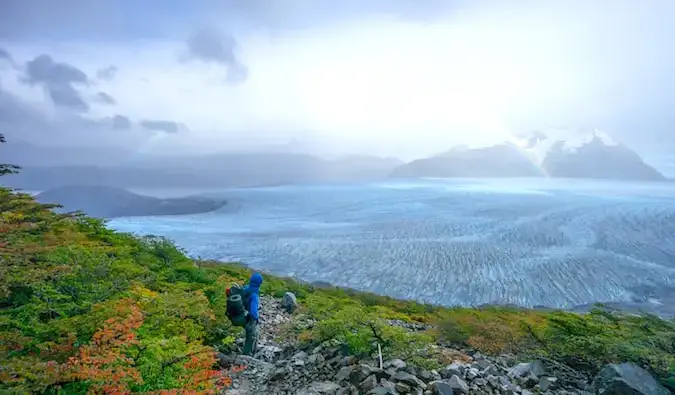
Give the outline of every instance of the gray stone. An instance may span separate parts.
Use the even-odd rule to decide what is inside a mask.
[[[453,362],[453,363],[441,369],[439,373],[440,373],[441,377],[445,379],[448,379],[454,375],[461,376],[459,377],[463,376],[463,374],[465,370],[465,366],[455,362]]]
[[[346,356],[341,360],[341,364],[344,366],[346,366],[355,365],[358,361],[358,359],[354,356]]]
[[[667,389],[657,382],[648,372],[636,365],[631,363],[623,363],[621,364],[611,364],[602,369],[594,379],[591,386],[594,392],[602,394],[633,395],[665,395],[670,393]]]
[[[389,360],[385,362],[384,362],[383,366],[385,369],[392,368],[399,370],[404,369],[408,366],[407,365],[403,360],[399,359],[392,359],[394,360]]]
[[[413,387],[418,387],[424,390],[427,388],[427,385],[415,376],[409,373],[402,371],[398,371],[394,377],[394,381],[398,382],[402,382],[409,385]]]
[[[526,389],[524,389],[521,391],[521,395],[535,395],[532,392]]]
[[[487,375],[487,382],[494,388],[498,388],[500,385],[499,378],[493,375],[489,375],[488,377]]]
[[[491,364],[484,369],[483,374],[486,375],[498,375],[499,373],[499,369],[495,366]]]
[[[315,382],[310,384],[307,390],[314,391],[319,394],[332,394],[330,395],[336,394],[340,387],[337,383],[331,382],[325,381],[327,382]]]
[[[368,392],[372,390],[376,387],[378,386],[378,382],[377,378],[373,375],[372,375],[370,376],[369,376],[359,383],[358,387],[361,391],[366,392]]]
[[[418,372],[418,377],[422,380],[426,382],[430,382],[434,380],[434,377],[431,372],[428,371],[423,369],[420,369]]]
[[[335,380],[339,383],[341,383],[349,378],[354,367],[350,366],[346,366],[342,368],[341,368],[335,376]]]
[[[315,364],[319,363],[324,362],[325,359],[324,359],[323,355],[319,354],[313,354],[308,357],[307,362],[309,364]]]
[[[429,385],[433,394],[438,395],[454,395],[454,391],[452,387],[446,382],[440,381],[434,381]]]
[[[410,393],[412,387],[407,384],[402,382],[399,382],[395,384],[395,390],[401,393],[405,394]]]
[[[291,360],[296,361],[303,361],[303,362],[308,358],[308,354],[306,352],[302,351],[300,351],[292,356],[291,359]]]
[[[354,385],[361,383],[364,379],[371,375],[373,372],[372,368],[369,365],[361,364],[352,369],[351,373],[349,375],[349,381]]]
[[[476,378],[473,382],[473,384],[478,385],[476,386],[482,387],[487,385],[487,380],[483,378]]]
[[[480,376],[480,371],[477,369],[473,368],[469,368],[466,372],[466,378],[469,380],[474,380],[475,378]]]
[[[538,379],[539,376],[543,376],[547,373],[543,365],[540,361],[535,361],[530,363],[520,363],[513,367],[509,370],[508,375],[511,379],[516,377],[521,378],[530,375]]]
[[[379,386],[368,392],[368,395],[398,395],[398,392],[394,389]]]
[[[540,389],[545,392],[549,390],[550,389],[554,389],[557,383],[558,379],[554,377],[544,377],[540,379],[539,384]]]
[[[456,393],[467,394],[469,393],[469,387],[466,382],[459,377],[460,376],[454,375],[456,376],[452,376],[448,382],[450,386]]]
[[[486,359],[476,360],[476,365],[478,365],[479,369],[484,370],[488,368],[488,367],[492,365],[490,361]]]
[[[291,314],[296,310],[298,306],[297,299],[295,294],[291,292],[286,292],[283,297],[281,303],[281,304],[285,311]]]

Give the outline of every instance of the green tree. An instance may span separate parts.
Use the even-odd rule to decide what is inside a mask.
[[[9,164],[0,164],[0,176],[8,174],[12,174],[17,173],[20,168],[17,166]],[[2,143],[6,143],[6,140],[3,134],[0,133],[0,144]]]

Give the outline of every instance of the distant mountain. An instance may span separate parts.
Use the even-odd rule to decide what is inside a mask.
[[[235,187],[323,182],[343,182],[376,180],[386,178],[394,168],[403,162],[396,159],[365,156],[351,156],[336,160],[327,160],[305,154],[273,153],[258,153],[254,152],[193,156],[178,156],[150,157],[136,160],[132,165],[119,166],[101,165],[65,165],[34,166],[26,165],[19,174],[2,177],[0,181],[7,186],[29,190],[43,190],[66,185],[101,185],[125,188],[166,188]]]
[[[642,158],[634,151],[613,139],[603,131],[593,130],[589,132],[577,131],[556,130],[547,132],[538,131],[529,136],[523,146],[523,151],[551,177],[566,178],[587,178],[610,179],[639,180],[663,180],[666,178],[654,168],[644,162]]]
[[[128,216],[180,215],[202,213],[213,211],[222,207],[227,203],[223,201],[217,201],[200,197],[191,197],[167,199],[161,199],[137,194],[118,188],[102,186],[84,186],[65,186],[48,190],[37,195],[36,199],[43,203],[55,203],[64,206],[56,210],[60,212],[82,211],[91,216],[96,217],[108,218]]]
[[[617,179],[630,180],[665,180],[664,176],[645,162],[636,152],[617,142],[605,133],[595,130],[589,132],[585,131],[554,130],[552,131],[538,131],[518,137],[515,142],[496,145],[491,147],[471,149],[466,147],[458,147],[443,154],[428,158],[416,160],[395,169],[392,173],[393,177],[534,177]]]
[[[474,149],[459,147],[442,154],[428,158],[416,160],[395,169],[392,173],[392,177],[403,178],[428,177],[537,177],[543,176],[540,169],[522,152],[516,146],[509,144],[502,144],[490,147]]]

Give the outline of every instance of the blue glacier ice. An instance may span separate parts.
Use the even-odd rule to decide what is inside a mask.
[[[430,179],[351,185],[282,186],[278,187],[230,189],[209,193],[227,198],[231,204],[219,211],[200,215],[122,218],[111,220],[111,226],[121,231],[167,236],[196,257],[229,261],[235,260],[276,274],[293,276],[308,281],[321,281],[392,296],[445,305],[476,305],[492,303],[568,308],[598,302],[611,302],[664,313],[675,313],[675,183],[633,183],[598,181],[522,179],[481,180],[439,180]]]

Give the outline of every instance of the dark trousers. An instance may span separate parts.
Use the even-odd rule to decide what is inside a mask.
[[[258,321],[252,319],[248,321],[244,328],[245,330],[245,341],[244,345],[243,354],[251,356],[255,353],[257,347],[258,337]]]

